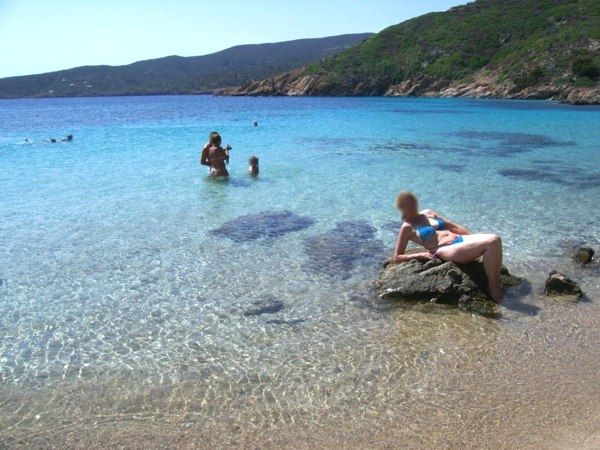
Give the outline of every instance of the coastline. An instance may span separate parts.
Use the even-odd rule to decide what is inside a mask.
[[[63,447],[192,448],[253,447],[389,447],[542,448],[589,446],[599,422],[600,318],[598,265],[582,271],[570,259],[571,244],[583,242],[598,249],[598,233],[590,215],[597,192],[597,149],[597,108],[584,113],[575,108],[536,104],[368,99],[260,100],[188,97],[2,103],[9,142],[1,143],[7,165],[5,203],[6,251],[1,252],[2,360],[0,367],[0,447],[32,448]],[[374,301],[369,290],[382,260],[377,252],[392,247],[399,220],[389,199],[409,182],[421,193],[424,202],[475,229],[501,233],[505,239],[506,265],[512,274],[528,278],[530,291],[510,291],[494,319],[438,305],[411,305]],[[211,128],[217,116],[242,156],[266,135],[276,144],[255,150],[266,163],[259,179],[247,180],[245,157],[232,160],[232,183],[211,183],[197,165],[199,130]],[[589,299],[573,303],[539,295],[549,270],[559,269],[579,283]],[[259,238],[243,242],[215,237],[214,230],[234,221],[251,230]],[[39,139],[74,126],[75,141],[55,147],[37,140],[25,145],[18,140],[24,135]],[[260,211],[270,212],[278,229],[295,229],[299,217],[314,220],[314,225],[273,238]],[[272,301],[284,305],[280,311],[256,316],[256,306]],[[473,190],[473,181],[483,174],[485,189]],[[562,223],[561,234],[551,232],[556,222]],[[531,166],[533,173],[515,170]]]
[[[48,100],[55,99],[59,100],[70,99],[84,99],[154,97],[231,97],[267,98],[272,97],[287,98],[388,98],[421,99],[453,99],[491,101],[512,101],[535,102],[543,102],[585,107],[589,106],[593,107],[600,106],[600,99],[592,102],[578,101],[573,101],[552,97],[547,98],[511,96],[506,97],[486,96],[464,95],[448,95],[441,93],[431,93],[420,95],[401,94],[379,95],[321,95],[317,94],[291,95],[282,93],[272,94],[246,93],[244,94],[233,93],[219,89],[212,92],[186,93],[163,93],[141,94],[104,95],[70,96],[47,96],[25,97],[0,98],[0,101],[39,100]]]
[[[512,100],[547,100],[576,105],[600,105],[600,90],[597,86],[585,87],[578,87],[572,84],[559,84],[553,83],[541,84],[518,89],[512,83],[502,82],[499,74],[482,71],[474,75],[470,81],[438,79],[423,77],[396,83],[384,83],[378,86],[370,86],[367,82],[363,83],[335,86],[319,75],[306,74],[306,69],[302,68],[266,80],[248,83],[238,87],[214,90],[217,95],[234,96],[295,96],[368,97],[448,98],[471,99]]]

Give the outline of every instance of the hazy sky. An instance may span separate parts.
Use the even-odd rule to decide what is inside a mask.
[[[92,64],[125,64],[139,60],[176,54],[184,56],[202,55],[240,44],[274,42],[309,37],[320,37],[348,33],[378,31],[388,26],[427,12],[444,10],[467,1],[438,0],[160,0],[0,0],[0,77],[44,72]]]

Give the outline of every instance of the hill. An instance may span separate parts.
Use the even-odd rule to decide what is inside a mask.
[[[297,40],[277,43],[236,46],[210,55],[191,57],[172,56],[136,62],[125,66],[87,66],[43,74],[13,77],[0,79],[0,98],[136,95],[204,93],[214,89],[238,85],[253,80],[259,80],[287,70],[308,64],[338,53],[369,37],[373,33],[362,33],[322,38]]]
[[[301,95],[368,96],[391,95],[440,96],[454,97],[559,99],[579,103],[600,103],[600,2],[596,0],[479,0],[441,13],[430,13],[388,28],[365,41],[339,54],[303,68],[227,91],[230,95]]]

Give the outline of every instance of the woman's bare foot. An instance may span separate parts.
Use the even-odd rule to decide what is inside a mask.
[[[502,302],[503,298],[503,293],[502,289],[498,286],[489,286],[488,290],[490,296],[494,302],[498,304]]]

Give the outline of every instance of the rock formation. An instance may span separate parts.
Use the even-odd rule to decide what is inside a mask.
[[[375,287],[375,293],[381,299],[396,299],[410,301],[428,301],[437,303],[457,305],[469,309],[473,304],[483,302],[492,303],[486,292],[487,280],[482,263],[477,261],[464,265],[438,260],[423,261],[411,260],[411,261],[395,264],[388,264],[381,273]],[[525,280],[512,275],[503,267],[501,281],[503,287],[516,286]]]
[[[424,77],[407,80],[398,84],[390,84],[367,81],[352,85],[352,89],[342,86],[333,86],[324,78],[318,75],[307,74],[304,69],[298,69],[264,80],[250,83],[234,88],[217,91],[216,94],[236,96],[378,96],[417,97],[467,98],[488,99],[551,99],[576,104],[600,104],[600,90],[596,87],[580,87],[555,83],[541,84],[518,90],[513,83],[500,81],[497,75],[482,71],[474,76],[469,82],[455,81]]]
[[[553,296],[570,296],[581,297],[583,294],[581,289],[578,284],[563,274],[557,271],[552,271],[546,280],[544,291],[546,295]]]
[[[595,253],[593,249],[589,247],[584,247],[578,246],[573,249],[572,257],[575,262],[582,264],[590,264],[593,260]]]

